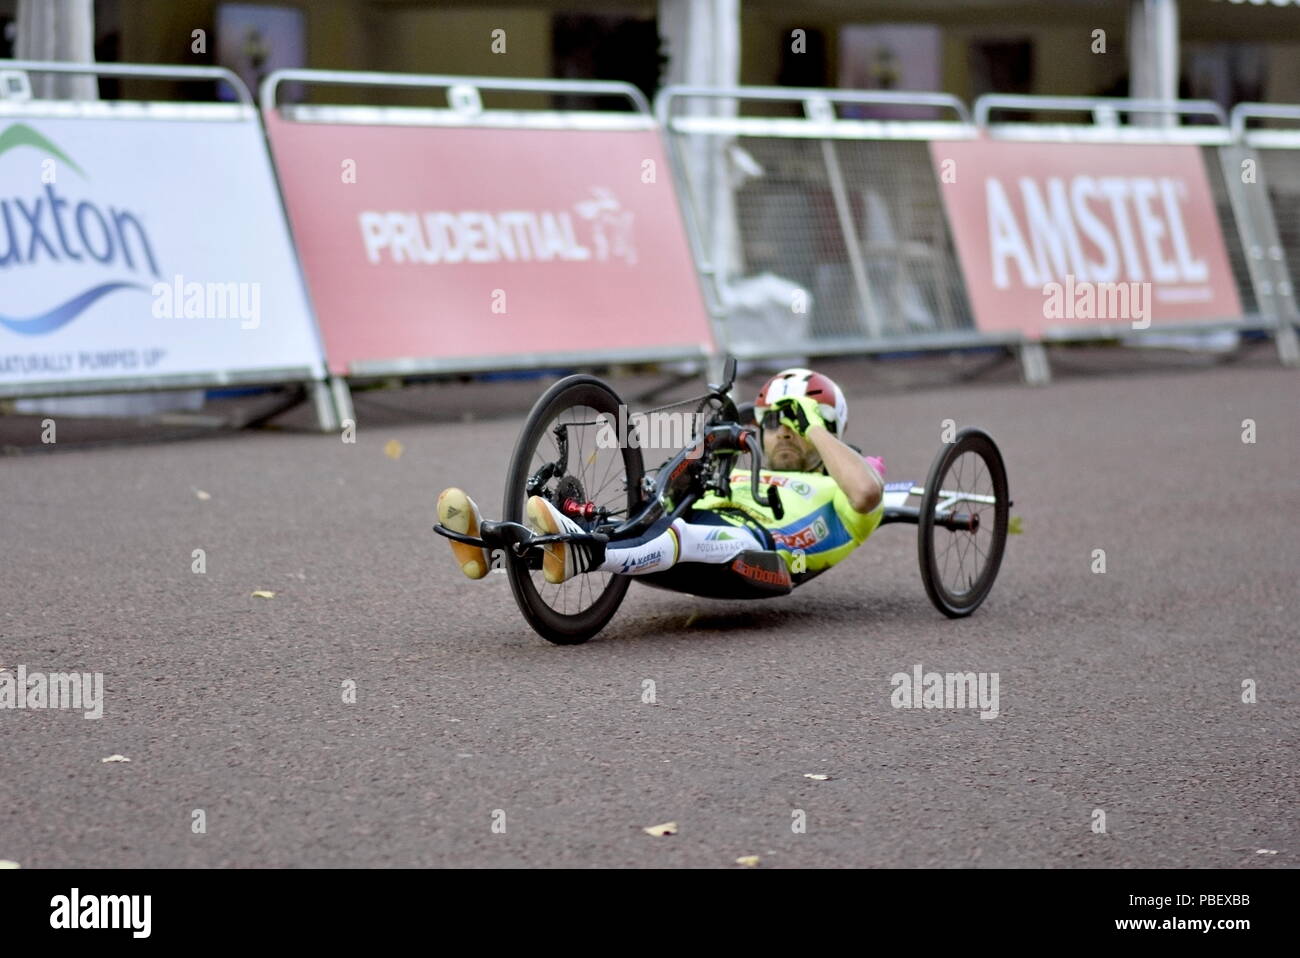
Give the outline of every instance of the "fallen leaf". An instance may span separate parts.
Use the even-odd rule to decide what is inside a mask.
[[[643,831],[654,837],[660,837],[677,834],[678,827],[676,822],[670,822],[664,824],[643,828]]]
[[[211,495],[205,491],[196,489],[195,492],[198,499],[206,501],[211,499]]]
[[[130,762],[131,760],[125,756],[120,754],[114,754],[102,759],[101,762],[104,763]]]
[[[1008,524],[1008,534],[1023,534],[1022,519],[1020,516],[1010,516]]]
[[[251,593],[251,596],[266,599],[270,599],[275,597],[276,593],[272,591],[262,590],[256,590]]]
[[[810,779],[818,781],[824,781],[829,780],[830,776],[818,773],[805,773],[804,777]]]
[[[11,860],[0,859],[0,869],[19,869],[20,867],[18,862]]]
[[[384,449],[385,454],[391,459],[396,460],[400,458],[404,449],[403,445],[397,439],[391,439],[385,444]]]
[[[758,865],[760,861],[760,857],[756,855],[751,855],[747,856],[743,856],[736,859],[736,864],[747,867],[754,867]]]

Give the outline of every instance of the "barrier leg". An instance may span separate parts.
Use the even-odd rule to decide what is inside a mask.
[[[1279,322],[1274,334],[1276,346],[1280,362],[1286,366],[1295,366],[1300,365],[1300,341],[1297,337],[1296,329],[1292,322],[1285,317],[1279,317]]]
[[[318,429],[322,432],[336,432],[340,427],[339,418],[336,413],[335,405],[327,385],[324,381],[316,380],[310,383],[309,387],[310,397],[316,412]]]
[[[1026,384],[1035,386],[1048,384],[1051,380],[1051,372],[1044,344],[1037,342],[1026,342],[1019,347],[1022,376]]]
[[[355,425],[355,413],[348,384],[342,377],[331,377],[329,381],[333,400],[333,407],[336,413],[339,425],[335,426],[336,429],[341,427],[344,423],[350,421]]]

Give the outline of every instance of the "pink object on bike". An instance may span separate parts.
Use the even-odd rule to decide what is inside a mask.
[[[882,479],[886,476],[886,467],[883,459],[875,456],[863,456],[867,463],[872,466]]]

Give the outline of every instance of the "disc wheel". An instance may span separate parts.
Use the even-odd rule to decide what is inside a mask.
[[[1008,527],[1010,502],[1005,467],[999,450],[990,436],[980,429],[966,428],[940,450],[931,468],[919,508],[918,549],[920,568],[926,592],[936,607],[950,618],[970,615],[986,598],[997,575],[1003,555]],[[935,519],[951,514],[974,517],[974,529],[949,529]]]
[[[610,443],[608,427],[601,442],[601,414],[611,417],[616,430],[621,400],[601,379],[578,374],[557,382],[535,403],[515,447],[507,476],[503,515],[506,520],[527,524],[525,508],[529,495],[542,495],[559,508],[570,499],[609,511],[609,522],[624,522],[639,501],[643,464],[640,448],[628,442]],[[511,556],[506,568],[517,603],[532,628],[549,641],[563,645],[580,644],[599,632],[615,614],[631,582],[628,577],[602,572],[584,573],[558,585],[545,582],[537,549],[526,557]],[[574,520],[588,530],[595,523],[575,516]]]

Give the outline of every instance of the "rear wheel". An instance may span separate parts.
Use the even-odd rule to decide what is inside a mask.
[[[525,505],[530,495],[541,495],[562,509],[567,501],[582,504],[614,523],[626,519],[639,500],[643,464],[640,449],[625,441],[620,444],[597,441],[601,431],[601,413],[611,418],[617,429],[621,400],[601,379],[577,374],[558,382],[537,401],[525,424],[515,448],[507,477],[503,519],[526,524]],[[533,630],[555,644],[580,644],[599,632],[615,614],[631,582],[626,576],[597,572],[579,575],[561,584],[549,584],[543,576],[537,550],[528,557],[511,556],[507,568],[516,601]],[[583,528],[592,528],[593,520],[569,513]]]
[[[953,443],[943,446],[932,466],[919,507],[918,550],[921,572],[926,591],[936,608],[953,619],[971,614],[986,599],[999,570],[1007,534],[1010,503],[1005,467],[1000,452],[991,437],[980,429],[962,429]],[[943,523],[945,516],[969,517],[968,528],[947,528]]]

